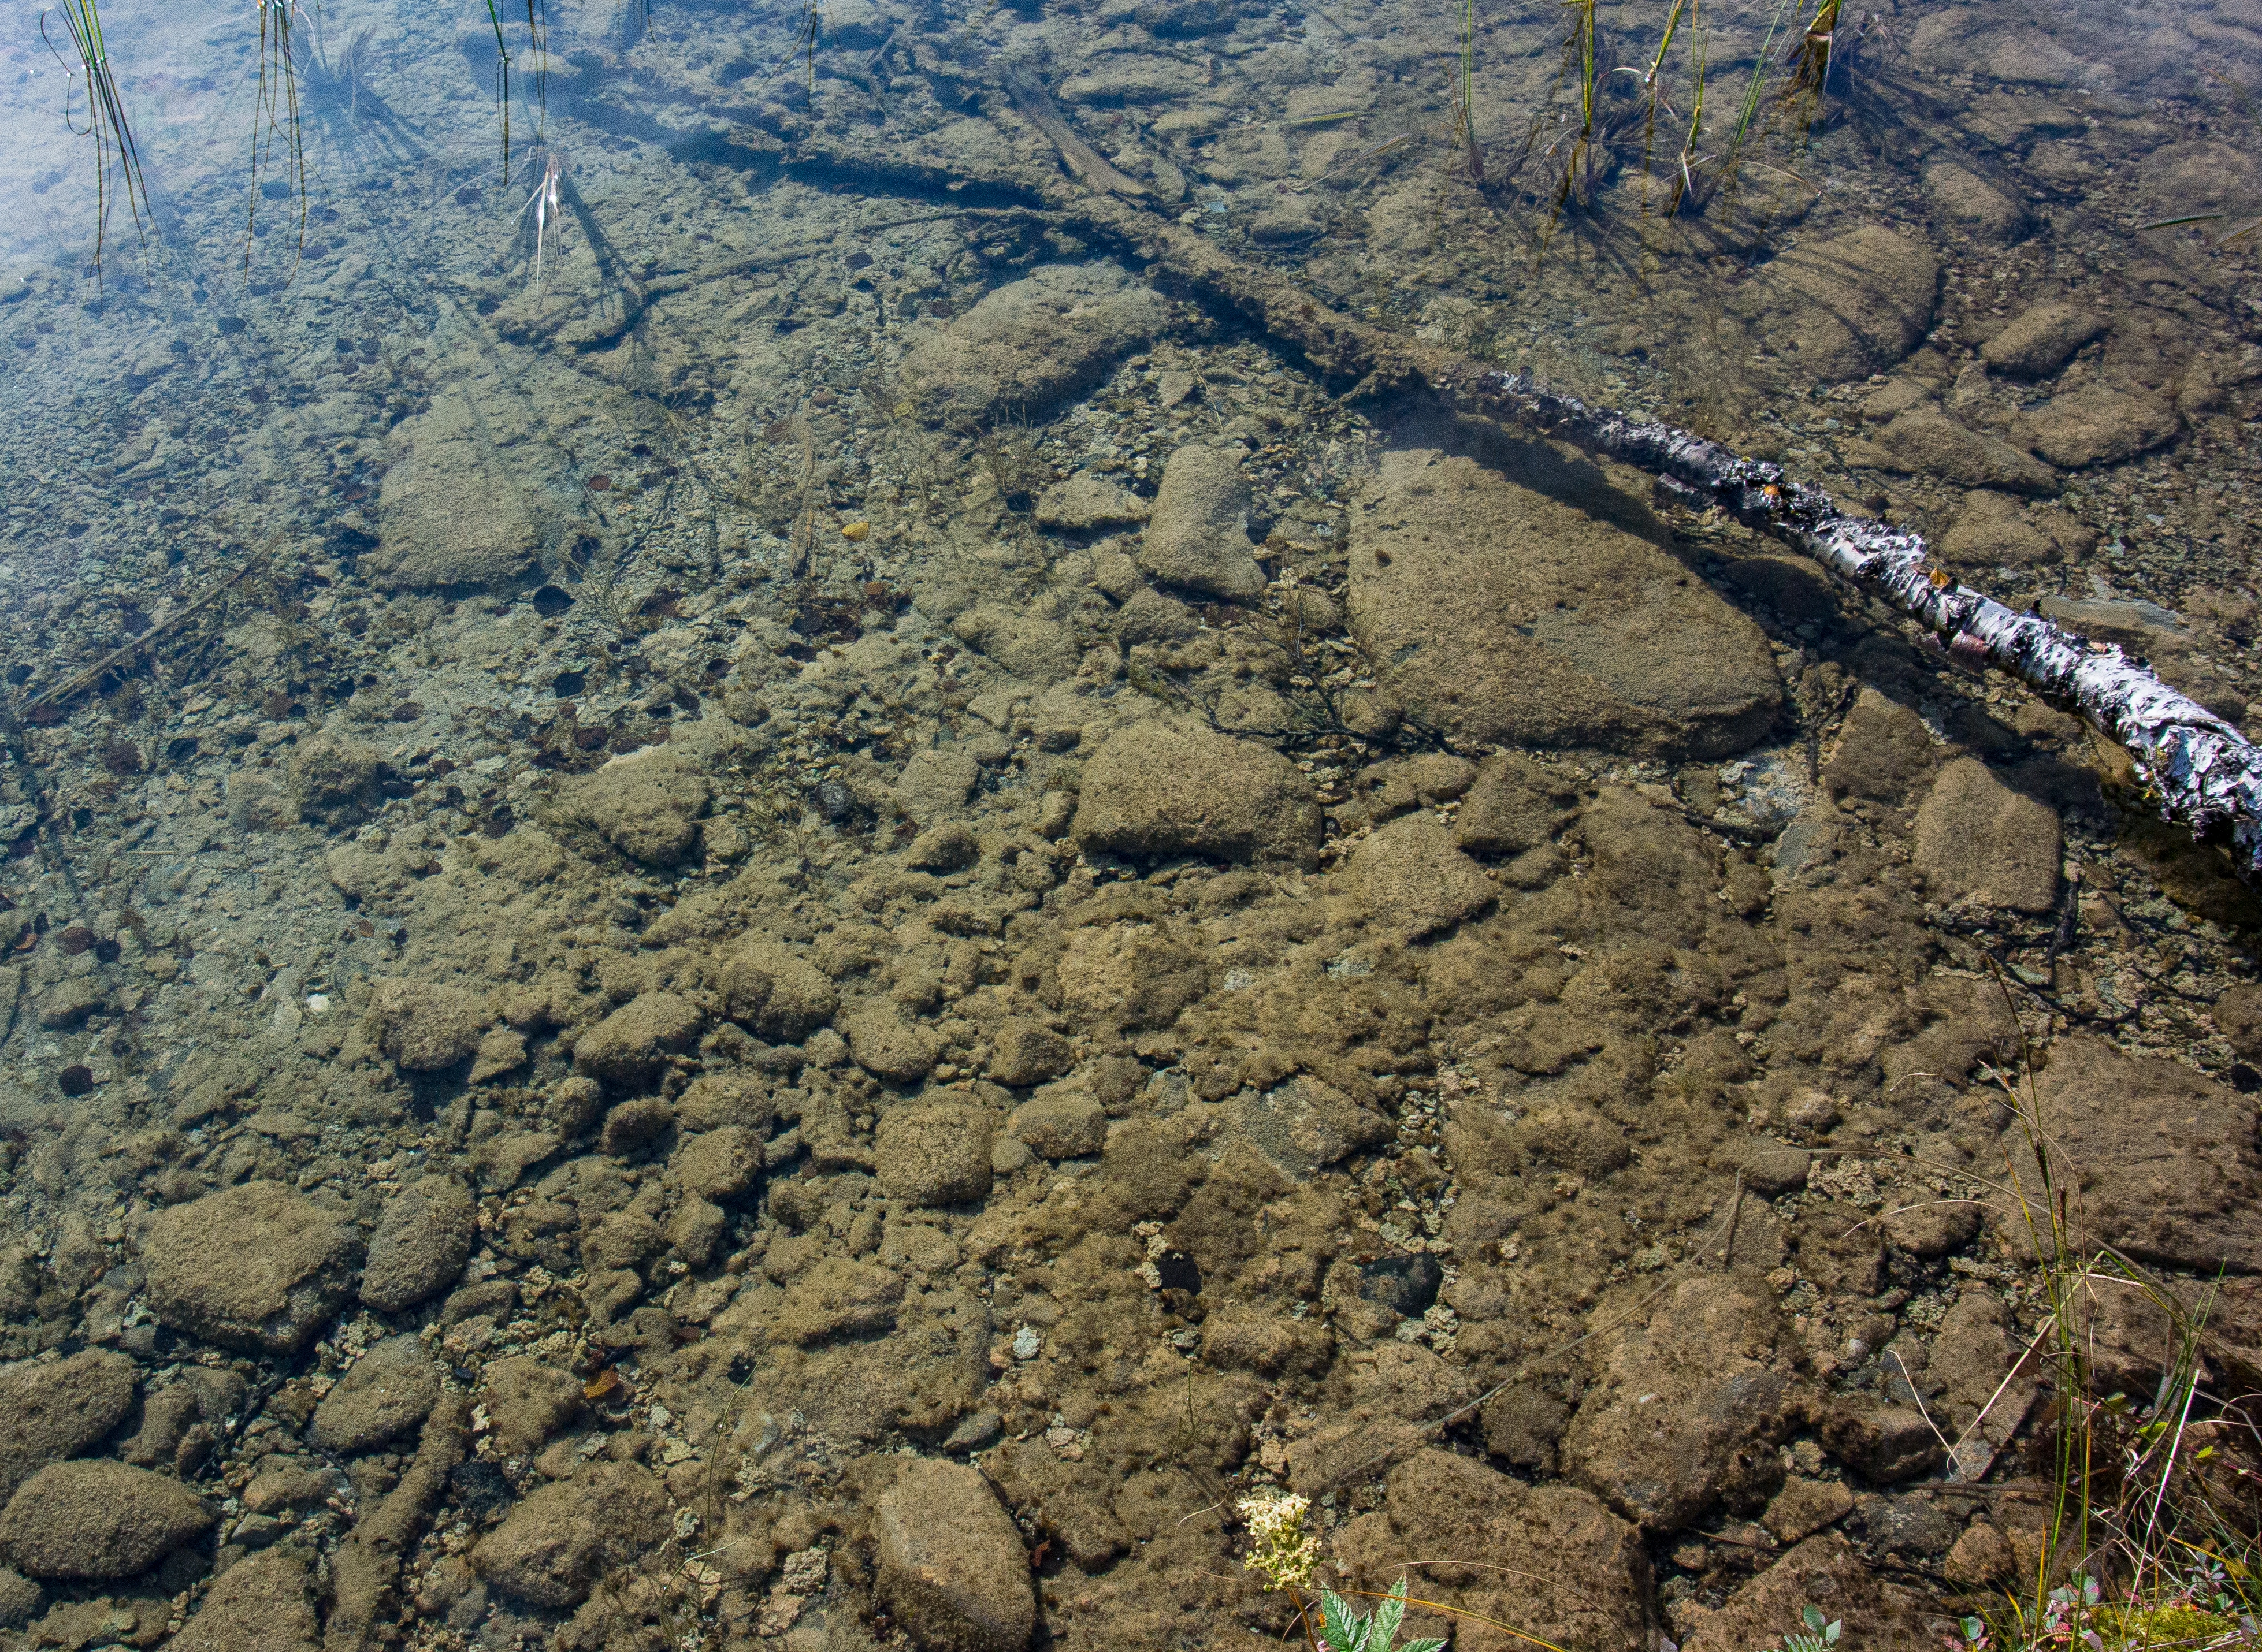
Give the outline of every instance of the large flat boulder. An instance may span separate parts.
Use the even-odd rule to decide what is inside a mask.
[[[987,295],[962,315],[914,339],[903,361],[903,381],[944,413],[984,418],[1004,413],[1035,413],[1093,384],[1113,360],[1160,332],[1167,321],[1168,305],[1160,295],[1135,283],[1118,264],[1099,262],[1085,265],[1048,265]]]
[[[1386,691],[1414,717],[1476,743],[1593,747],[1650,756],[1717,757],[1746,748],[1767,732],[1781,704],[1781,685],[1763,633],[1669,553],[1662,525],[1607,490],[1556,466],[1545,494],[1460,456],[1409,449],[1386,457],[1377,488],[1351,516],[1350,624]]]
[[[253,1182],[166,1210],[152,1218],[142,1247],[148,1300],[161,1322],[176,1330],[232,1348],[263,1354],[293,1354],[318,1334],[347,1296],[359,1241],[350,1226],[276,1182]]]
[[[1224,860],[1315,863],[1321,833],[1321,812],[1308,783],[1294,764],[1266,746],[1222,735],[1192,722],[1154,718],[1111,736],[1085,765],[1071,832],[1081,847],[1127,856],[1161,858],[1193,855]]]

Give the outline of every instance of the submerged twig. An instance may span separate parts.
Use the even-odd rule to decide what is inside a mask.
[[[186,621],[242,579],[255,565],[248,560],[235,568],[177,612],[155,624],[137,636],[70,677],[39,693],[25,702],[26,713],[68,699]]]

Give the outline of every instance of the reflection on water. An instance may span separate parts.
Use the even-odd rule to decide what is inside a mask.
[[[1,1465],[1,1621],[61,1637],[94,1606],[184,1641],[470,1645],[1217,1643],[1292,1623],[1239,1563],[1234,1502],[1263,1483],[1301,1491],[1333,1575],[1380,1589],[1416,1560],[1427,1596],[1568,1646],[1759,1645],[1826,1565],[1851,1629],[1920,1611],[1884,1572],[1888,1552],[1963,1585],[2032,1539],[2014,1505],[1931,1498],[1944,1429],[1967,1479],[2050,1472],[2000,1388],[2040,1310],[2001,1201],[2002,1092],[2030,1048],[2051,1138],[2093,1177],[2092,1234],[2163,1270],[2253,1273],[2254,908],[2219,852],[2149,823],[2109,751],[2001,678],[1971,676],[1812,567],[1584,460],[1343,378],[1152,260],[1162,225],[1279,278],[1270,315],[1336,310],[1712,435],[1928,533],[1971,581],[2124,645],[2233,722],[2252,685],[2257,25],[2241,5],[1848,7],[1823,61],[1811,10],[1141,0],[986,11],[864,0],[705,10],[563,4],[512,30],[507,155],[491,14],[347,5],[292,18],[297,125],[263,113],[256,17],[119,4],[104,17],[155,233],[113,212],[97,276],[92,161],[30,4],[7,0],[0,257],[0,616],[8,739],[0,780],[0,1333],[11,1394],[84,1396]],[[1426,1562],[1545,1551],[1541,1577]]]

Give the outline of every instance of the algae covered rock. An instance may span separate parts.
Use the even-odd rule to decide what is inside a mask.
[[[991,1147],[994,1127],[991,1115],[983,1110],[952,1102],[921,1102],[890,1107],[882,1112],[877,1127],[875,1148],[878,1181],[888,1196],[918,1206],[963,1204],[987,1196],[991,1184]]]
[[[360,1284],[361,1299],[383,1312],[399,1312],[415,1306],[446,1289],[460,1276],[476,1236],[476,1214],[471,1192],[463,1182],[448,1176],[427,1174],[394,1193],[386,1202],[371,1240]]]
[[[1188,721],[1154,718],[1110,736],[1086,765],[1071,832],[1081,847],[1125,855],[1156,858],[1192,854],[1227,860],[1309,863],[1316,858],[1321,830],[1320,808],[1307,780],[1293,762],[1262,744],[1232,738]]]
[[[1252,555],[1249,535],[1250,489],[1241,472],[1242,450],[1236,446],[1189,445],[1176,449],[1167,461],[1151,514],[1135,559],[1142,570],[1161,583],[1230,600],[1248,600],[1264,591],[1265,580]]]
[[[1005,411],[1036,413],[1092,384],[1115,358],[1159,333],[1167,322],[1168,306],[1160,295],[1135,284],[1120,266],[1106,262],[1084,265],[1046,265],[989,293],[963,315],[913,340],[901,369],[906,384],[943,410],[982,418]]]
[[[670,1055],[684,1053],[694,1048],[706,1024],[706,1015],[695,1002],[674,993],[656,991],[639,994],[577,1038],[573,1049],[577,1071],[621,1087],[638,1087],[656,1080]]]
[[[215,1518],[201,1499],[177,1481],[119,1462],[95,1460],[51,1464],[20,1486],[0,1513],[0,1554],[26,1576],[41,1579],[102,1581],[137,1576],[211,1528]]]
[[[113,1352],[87,1351],[53,1364],[18,1364],[0,1372],[0,1418],[7,1420],[0,1433],[0,1502],[47,1462],[76,1455],[103,1439],[127,1416],[136,1397],[136,1370],[132,1360]]]
[[[1513,745],[1584,745],[1646,755],[1721,756],[1753,744],[1775,722],[1782,691],[1765,634],[1696,578],[1668,551],[1666,530],[1638,504],[1611,493],[1589,473],[1535,468],[1530,488],[1466,458],[1414,449],[1386,456],[1378,484],[1351,517],[1351,628],[1385,690],[1413,716],[1473,741]]]
[[[163,1210],[152,1218],[142,1246],[148,1301],[162,1324],[231,1348],[266,1354],[293,1354],[318,1333],[348,1294],[359,1244],[350,1226],[276,1182],[252,1182]]]
[[[166,1644],[172,1652],[313,1652],[323,1644],[315,1607],[313,1581],[306,1558],[294,1548],[277,1548],[248,1556],[231,1567],[214,1582],[184,1628]]]
[[[308,1437],[323,1449],[343,1455],[354,1455],[414,1433],[432,1410],[440,1394],[440,1371],[417,1336],[403,1333],[375,1342],[345,1373],[315,1409]]]
[[[539,542],[537,525],[524,492],[467,399],[447,395],[422,414],[400,421],[389,441],[397,456],[385,473],[378,495],[378,545],[364,564],[372,579],[379,585],[421,590],[509,584],[534,566]]]
[[[566,817],[584,822],[616,850],[630,859],[659,867],[677,865],[691,856],[698,839],[697,820],[708,805],[711,791],[705,779],[663,747],[650,747],[614,758],[593,773],[579,777],[560,789],[559,808]]]
[[[746,942],[724,961],[720,980],[727,1015],[767,1039],[796,1043],[832,1019],[839,1001],[832,982],[810,962],[777,942],[757,937]]]
[[[486,996],[453,988],[409,980],[388,980],[375,983],[371,1011],[380,1025],[380,1048],[403,1070],[419,1073],[440,1072],[466,1059],[478,1050],[494,1018]]]
[[[602,1462],[582,1469],[571,1478],[539,1485],[472,1549],[472,1565],[493,1590],[532,1605],[560,1612],[578,1605],[606,1572],[640,1557],[668,1537],[667,1498],[651,1472],[633,1462]]]
[[[878,1501],[874,1518],[881,1597],[918,1645],[940,1652],[1019,1652],[1028,1644],[1035,1627],[1035,1605],[1027,1559],[1014,1526],[981,1476],[971,1468],[944,1462],[912,1462]]]

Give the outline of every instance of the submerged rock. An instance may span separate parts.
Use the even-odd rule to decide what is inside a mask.
[[[198,1498],[176,1480],[119,1462],[99,1460],[56,1463],[44,1469],[18,1488],[0,1515],[0,1553],[25,1575],[40,1579],[103,1581],[139,1575],[210,1528],[216,1518]]]
[[[452,395],[437,400],[428,413],[400,421],[389,440],[395,455],[381,485],[378,501],[379,543],[363,565],[379,586],[425,589],[508,584],[534,567],[538,542],[537,525],[522,489],[466,399]]]
[[[1782,699],[1766,636],[1663,549],[1664,529],[1638,506],[1608,493],[1589,473],[1563,472],[1536,478],[1564,489],[1584,488],[1577,505],[1524,486],[1465,457],[1411,449],[1386,456],[1379,485],[1352,516],[1350,624],[1383,686],[1412,715],[1474,742],[1587,745],[1649,755],[1721,756],[1754,743],[1772,725]],[[1614,519],[1639,522],[1639,534]]]
[[[176,1652],[312,1652],[322,1644],[308,1562],[294,1548],[278,1548],[248,1556],[226,1570],[205,1593],[193,1617],[167,1645]]]
[[[348,1293],[358,1241],[349,1226],[275,1182],[253,1182],[164,1210],[152,1218],[142,1247],[148,1300],[162,1324],[225,1347],[266,1354],[292,1354],[317,1335]]]
[[[1913,349],[1930,325],[1938,297],[1940,263],[1932,250],[1879,226],[1863,225],[1841,235],[1801,242],[1772,258],[1738,301],[1737,309],[1784,370],[1808,382],[1857,379],[1890,368]]]
[[[2262,1236],[2251,1216],[2262,1195],[2262,1146],[2258,1146],[2251,1101],[2176,1062],[2156,1057],[2132,1058],[2099,1039],[2080,1038],[2058,1042],[2039,1083],[2039,1124],[2051,1148],[2057,1174],[2072,1178],[2089,1232],[2141,1261],[2205,1275],[2262,1273]],[[2015,1123],[2004,1132],[2016,1175],[2028,1190],[2042,1186],[2039,1170]]]
[[[2025,416],[2024,427],[2036,451],[2055,463],[2074,470],[2122,460],[2170,441],[2180,427],[2175,410],[2164,399],[2143,391],[2116,390],[2102,385],[2087,385],[2057,396]]]
[[[1140,568],[1158,582],[1227,599],[1246,600],[1263,592],[1266,581],[1253,557],[1248,534],[1250,489],[1241,472],[1240,448],[1188,445],[1175,449],[1167,461],[1152,513],[1135,558]]]
[[[104,1438],[127,1416],[136,1397],[136,1369],[132,1361],[116,1353],[88,1351],[52,1364],[21,1364],[0,1373],[0,1418],[6,1421],[0,1432],[0,1503],[40,1468],[51,1462],[76,1455]]]
[[[1189,722],[1155,718],[1110,736],[1085,765],[1072,832],[1081,847],[1119,854],[1157,858],[1192,854],[1230,860],[1310,862],[1316,857],[1321,830],[1320,809],[1306,779],[1289,759],[1257,743],[1236,740]]]
[[[2040,378],[2050,375],[2083,345],[2107,331],[2107,317],[2094,305],[2052,300],[2033,305],[2020,313],[1981,347],[1981,359],[1991,368],[2021,377]]]
[[[936,1652],[1021,1652],[1035,1630],[1035,1605],[1027,1559],[1012,1523],[979,1473],[958,1463],[912,1462],[878,1501],[875,1516],[880,1595],[916,1643]]]
[[[982,419],[1003,413],[1036,413],[1092,384],[1113,360],[1162,331],[1169,309],[1161,296],[1136,284],[1113,262],[1084,265],[1047,265],[988,294],[964,314],[917,339],[904,355],[902,370],[905,383],[948,410]]]
[[[444,1290],[460,1277],[476,1234],[475,1208],[468,1187],[450,1177],[428,1174],[401,1189],[387,1200],[371,1242],[359,1289],[363,1301],[384,1312],[399,1312],[417,1305]]]
[[[1941,770],[1914,818],[1914,860],[1935,898],[1944,901],[1968,900],[2020,912],[2045,913],[2057,904],[2063,830],[2057,813],[2047,804],[2012,790],[1974,758],[1955,759]]]

